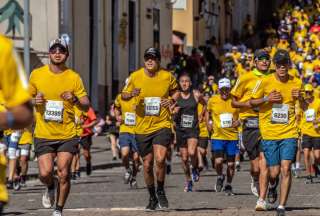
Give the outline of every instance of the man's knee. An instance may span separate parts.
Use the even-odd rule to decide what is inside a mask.
[[[58,168],[57,174],[59,178],[59,182],[62,183],[64,183],[68,181],[70,177],[70,174],[67,169],[65,169],[59,170]]]

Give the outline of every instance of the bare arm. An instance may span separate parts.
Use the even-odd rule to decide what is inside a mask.
[[[252,107],[249,100],[245,102],[239,102],[237,98],[236,97],[232,97],[232,107],[235,108],[252,108]]]
[[[0,113],[0,128],[4,129],[8,129],[9,127],[12,129],[19,129],[24,128],[32,124],[33,118],[33,111],[32,107],[31,102],[30,102],[25,103],[25,104],[11,108],[7,108],[9,112],[4,112]],[[12,116],[11,122],[12,121],[10,124],[8,121]]]

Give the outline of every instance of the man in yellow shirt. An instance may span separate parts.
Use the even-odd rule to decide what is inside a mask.
[[[209,130],[213,132],[211,139],[211,148],[214,153],[215,161],[215,168],[218,176],[215,187],[216,192],[220,192],[224,186],[225,195],[233,195],[233,191],[231,185],[235,170],[235,156],[239,153],[238,140],[238,126],[240,125],[239,116],[239,109],[233,108],[231,104],[232,100],[230,93],[231,88],[231,84],[230,80],[226,78],[219,79],[219,95],[213,96],[209,99],[207,107],[209,115],[211,115],[212,119],[212,128],[208,121],[207,123]],[[225,185],[224,184],[225,175],[223,174],[223,170],[224,154],[227,158],[227,181]]]
[[[137,184],[136,177],[138,171],[139,161],[139,157],[137,144],[135,138],[135,133],[134,131],[136,123],[135,105],[135,101],[132,97],[130,100],[122,100],[120,93],[116,98],[115,103],[115,109],[116,117],[121,124],[120,126],[119,141],[119,146],[120,146],[122,162],[126,170],[124,177],[124,183],[127,184],[129,183],[131,188],[137,188]],[[130,155],[132,155],[133,166],[131,169],[129,163]]]
[[[11,128],[16,129],[20,129],[25,127],[30,124],[31,124],[33,116],[30,101],[31,98],[27,90],[27,82],[22,65],[13,47],[13,42],[1,35],[0,36],[0,77],[1,75],[0,84],[0,89],[3,101],[0,102],[3,106],[0,113],[0,128],[3,130]],[[6,181],[6,158],[4,154],[4,149],[0,149],[0,216],[2,213],[3,205],[8,202],[8,196],[5,183]]]
[[[76,106],[81,110],[88,111],[90,103],[81,79],[77,73],[66,67],[65,63],[69,54],[68,46],[64,40],[57,39],[50,42],[49,49],[49,55],[50,63],[42,67],[32,71],[30,78],[30,90],[36,110],[36,124],[34,134],[35,151],[38,161],[40,179],[47,187],[42,199],[42,203],[45,208],[51,208],[55,202],[55,193],[57,188],[58,190],[56,207],[52,215],[57,216],[62,215],[62,211],[66,201],[70,188],[70,168],[73,156],[78,151],[77,146],[79,141],[74,120],[75,116],[74,106]],[[57,187],[54,175],[54,162],[56,158],[58,181],[59,187]]]
[[[178,86],[175,78],[171,73],[160,68],[161,55],[159,50],[155,48],[148,48],[144,54],[144,67],[136,71],[131,74],[125,87],[122,93],[122,99],[127,100],[133,98],[136,102],[136,124],[135,131],[139,152],[144,162],[144,177],[150,196],[149,203],[145,209],[154,210],[158,207],[161,209],[168,208],[169,204],[164,191],[165,171],[165,165],[167,150],[170,145],[172,136],[171,127],[172,125],[169,107],[177,100],[180,94],[178,90]],[[155,190],[153,169],[154,159],[156,164],[157,192]]]
[[[240,109],[240,118],[243,124],[242,140],[251,162],[251,175],[252,179],[251,186],[251,190],[254,195],[264,200],[267,194],[268,180],[268,170],[266,166],[266,162],[260,146],[261,140],[261,136],[259,128],[258,109],[254,109],[250,104],[251,95],[257,83],[261,81],[261,79],[269,74],[270,60],[270,55],[264,50],[257,50],[255,54],[255,69],[239,78],[231,92],[233,97],[232,106]],[[277,197],[276,191],[267,196],[269,197],[274,197],[272,201]],[[266,209],[266,203],[261,203],[260,206]]]
[[[277,215],[281,216],[285,215],[285,207],[290,190],[291,180],[291,163],[295,160],[297,145],[298,132],[296,123],[295,106],[299,98],[301,100],[301,91],[302,83],[300,79],[290,76],[288,72],[291,62],[289,54],[286,50],[278,50],[275,55],[273,60],[276,66],[276,72],[265,78],[259,83],[257,85],[253,92],[250,104],[254,107],[259,107],[259,127],[261,132],[262,138],[261,146],[269,168],[270,178],[274,180],[274,182],[281,172],[281,185],[279,205],[277,209]],[[271,185],[269,189],[275,189],[276,185]],[[265,201],[260,198],[258,202]]]
[[[304,155],[304,159],[307,175],[307,179],[306,183],[313,183],[313,178],[311,172],[311,154],[313,150],[314,160],[316,166],[320,164],[320,130],[319,126],[320,120],[319,122],[320,116],[320,99],[314,97],[314,93],[313,88],[311,84],[307,84],[304,88],[305,93],[305,97],[303,101],[300,105],[303,112],[301,120],[302,145]]]

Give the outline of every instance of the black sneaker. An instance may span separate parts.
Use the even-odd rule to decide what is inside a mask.
[[[81,177],[81,172],[80,171],[76,171],[76,177],[79,178]]]
[[[26,176],[20,176],[20,186],[22,187],[26,187],[27,186],[26,183]]]
[[[21,187],[20,184],[20,179],[15,179],[13,183],[13,188],[15,191],[19,191]]]
[[[92,172],[92,166],[90,161],[88,164],[87,162],[86,168],[86,172],[87,176],[90,176]]]
[[[279,178],[277,178],[275,184],[276,185],[271,186],[270,184],[269,186],[268,195],[267,193],[268,202],[272,204],[276,202],[278,196],[277,191],[277,187],[279,182]]]
[[[313,184],[313,177],[311,175],[307,177],[305,183],[308,184]]]
[[[130,188],[133,189],[137,189],[138,188],[136,179],[135,178],[131,178],[130,183]]]
[[[166,166],[166,174],[169,175],[170,175],[172,171],[171,166],[172,165],[168,164]]]
[[[71,174],[71,180],[75,181],[77,178],[76,174],[77,173],[73,172]]]
[[[233,196],[234,194],[232,188],[232,186],[231,185],[227,185],[224,187],[224,191],[227,196]]]
[[[146,210],[148,211],[152,211],[156,210],[156,209],[158,205],[158,201],[156,197],[152,198],[154,197],[150,197],[149,200],[149,202],[147,206],[146,205]]]
[[[225,179],[223,175],[222,177],[218,177],[215,185],[215,191],[217,192],[221,192],[221,191],[223,187],[224,179]]]
[[[285,216],[285,209],[279,208],[277,208],[277,216]]]
[[[159,209],[167,209],[169,206],[167,198],[165,194],[164,190],[159,190],[157,191],[158,205]]]
[[[236,171],[239,172],[240,172],[241,168],[241,165],[240,164],[236,164]]]
[[[8,187],[6,188],[10,190],[13,189],[13,181],[9,180],[8,179],[6,186]]]

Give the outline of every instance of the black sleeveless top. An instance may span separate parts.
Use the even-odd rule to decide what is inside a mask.
[[[185,99],[181,97],[177,100],[177,106],[180,107],[179,111],[176,117],[176,123],[177,129],[197,129],[198,127],[198,121],[197,102],[194,96],[193,92],[192,91],[189,97],[190,98]]]

